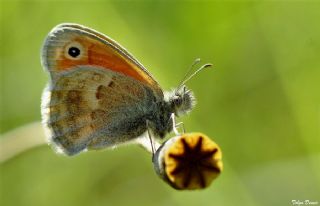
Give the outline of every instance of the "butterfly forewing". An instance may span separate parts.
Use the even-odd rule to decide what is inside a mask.
[[[58,73],[79,65],[86,65],[97,66],[129,76],[154,90],[159,97],[163,96],[162,91],[158,83],[144,67],[128,52],[124,48],[108,37],[93,30],[76,24],[62,24],[54,28],[48,36],[44,46],[42,60],[43,64],[49,71],[53,80]],[[81,48],[81,54],[76,58],[68,57],[68,49],[75,46]]]

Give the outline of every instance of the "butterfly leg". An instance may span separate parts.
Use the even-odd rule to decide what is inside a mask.
[[[175,127],[176,125],[176,128],[180,128],[181,126],[182,130],[182,134],[186,133],[185,132],[185,127],[183,122],[178,122],[180,123],[176,123]]]
[[[150,141],[152,154],[152,161],[155,153],[155,147],[153,141],[153,139],[151,135],[150,129],[148,128],[150,128],[149,124],[150,126],[149,120],[146,120],[147,132],[148,137]]]
[[[173,123],[172,129],[176,136],[177,134],[177,136],[180,135],[179,131],[177,129],[177,124],[175,119],[175,115],[176,114],[172,113],[170,118],[172,121],[172,125]]]

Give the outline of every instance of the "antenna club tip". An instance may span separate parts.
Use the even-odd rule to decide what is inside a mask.
[[[211,67],[214,65],[210,63],[208,63],[203,66],[204,68]]]

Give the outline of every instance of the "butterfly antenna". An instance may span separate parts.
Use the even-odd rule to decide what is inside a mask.
[[[200,60],[201,59],[196,59],[194,63],[192,65],[190,70],[189,68],[189,72],[188,70],[187,75],[185,75],[184,79],[179,85],[177,89],[177,91],[188,81],[198,73],[204,69],[210,67],[214,65],[210,63],[208,63],[203,65],[194,72],[193,73],[189,75],[190,71],[196,63],[197,64]]]
[[[187,77],[188,77],[195,65],[196,65],[202,60],[199,58],[195,59],[194,61],[190,66],[182,79],[179,83],[178,85],[180,85],[176,88],[180,88],[183,84],[182,84]]]

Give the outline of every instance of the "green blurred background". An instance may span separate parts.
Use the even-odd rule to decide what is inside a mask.
[[[93,28],[106,34],[119,42],[144,64],[166,90],[177,85],[194,59],[200,57],[206,62],[213,62],[214,69],[204,71],[188,83],[198,99],[198,105],[188,117],[182,118],[188,131],[199,131],[208,135],[220,145],[223,152],[224,172],[208,189],[193,192],[175,191],[159,179],[154,172],[150,155],[135,145],[123,147],[118,149],[84,153],[74,157],[57,156],[50,147],[45,145],[28,150],[2,163],[0,167],[1,177],[1,205],[55,206],[60,205],[212,205],[292,205],[292,200],[320,201],[320,80],[320,1],[253,2],[221,1],[216,2],[176,1],[42,1],[18,1],[1,1],[0,9],[1,27],[0,45],[1,59],[1,134],[7,134],[14,139],[17,134],[23,137],[19,144],[36,137],[44,138],[41,126],[30,135],[21,130],[12,131],[31,122],[40,121],[40,95],[48,79],[40,64],[40,49],[47,33],[56,25],[63,22],[79,23]],[[0,148],[4,151],[11,148]]]

